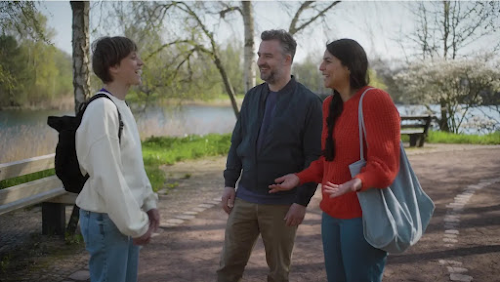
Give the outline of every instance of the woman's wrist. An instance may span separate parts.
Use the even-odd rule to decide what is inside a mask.
[[[357,178],[354,178],[355,182],[354,180],[354,185],[352,187],[353,189],[352,190],[353,192],[357,192],[361,191],[362,187],[362,183],[361,179]]]

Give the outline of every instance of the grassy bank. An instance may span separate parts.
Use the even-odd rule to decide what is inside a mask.
[[[165,178],[163,171],[159,167],[162,165],[171,165],[179,161],[190,159],[195,159],[210,156],[221,155],[226,154],[229,149],[231,134],[226,134],[222,135],[216,134],[210,134],[205,136],[200,136],[192,135],[185,137],[152,137],[145,140],[142,144],[145,168],[154,190],[156,191],[162,188]],[[0,189],[26,182],[49,176],[54,175],[54,169],[36,173],[8,180],[0,181]]]
[[[437,131],[429,131],[426,143],[456,144],[464,144],[487,145],[500,145],[500,132],[496,132],[484,135],[464,134],[455,134],[447,132]],[[403,142],[409,142],[409,135],[402,135],[401,138]]]
[[[497,132],[484,135],[477,135],[455,134],[446,132],[436,131],[429,131],[428,142],[431,143],[435,143],[458,144],[467,144],[490,145],[496,145],[500,144],[500,132]]]
[[[154,189],[157,190],[161,188],[165,180],[165,176],[158,166],[165,165],[171,165],[179,161],[226,154],[229,149],[231,134],[226,134],[222,135],[216,134],[210,134],[205,136],[200,136],[192,135],[185,137],[152,137],[145,140],[142,144],[144,162],[149,178]]]
[[[152,137],[143,141],[142,145],[145,168],[154,190],[156,191],[162,188],[165,180],[165,174],[160,168],[161,165],[171,165],[179,161],[201,158],[207,156],[226,155],[229,149],[231,134],[210,134],[205,136],[192,135],[185,137]],[[428,143],[480,144],[481,145],[500,145],[500,132],[497,132],[485,135],[475,135],[455,134],[437,131],[429,131]],[[53,170],[46,171],[8,180],[0,181],[0,189],[55,174]],[[408,136],[402,136],[403,141],[408,141]]]

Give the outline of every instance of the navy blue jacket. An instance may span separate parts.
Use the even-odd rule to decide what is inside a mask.
[[[294,189],[273,194],[269,194],[269,185],[274,183],[274,179],[287,174],[298,172],[308,167],[310,163],[318,158],[321,154],[322,108],[322,103],[319,97],[297,81],[292,77],[290,82],[278,92],[274,114],[261,148],[257,153],[257,141],[264,114],[266,98],[270,90],[266,82],[249,90],[244,99],[239,116],[232,134],[231,144],[224,173],[225,187],[234,187],[241,175],[240,185],[253,192],[270,197],[286,197],[290,198],[290,194],[295,194],[294,202],[303,206],[307,206],[315,191],[317,184],[313,183],[308,183]]]

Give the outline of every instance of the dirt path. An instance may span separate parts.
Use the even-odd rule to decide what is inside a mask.
[[[436,212],[424,237],[416,246],[403,255],[390,255],[384,278],[385,282],[413,281],[500,281],[500,203],[500,146],[426,145],[426,149],[408,150],[409,158],[425,190],[436,203]],[[222,172],[225,162],[225,157],[214,157],[201,160],[183,162],[162,168],[167,172],[168,182],[165,186],[176,188],[160,191],[161,231],[153,240],[151,244],[143,248],[141,254],[139,281],[215,281],[214,274],[217,267],[223,240],[225,224],[227,217],[218,206],[223,184]],[[63,242],[34,236],[41,242],[36,244],[44,252],[20,254],[16,259],[27,261],[31,267],[19,268],[0,275],[0,281],[86,281],[72,275],[85,268],[87,256],[81,245],[68,249]],[[317,206],[321,196],[317,192],[308,209],[306,219],[299,229],[295,247],[291,281],[325,281],[320,231],[321,212]],[[33,235],[40,231],[33,229],[33,218],[41,219],[40,212],[36,208],[0,218],[0,241],[8,232],[11,244],[17,235],[5,229],[5,226],[19,225],[16,232],[22,233],[23,218],[30,218],[26,225]],[[259,240],[253,253],[244,276],[244,281],[264,281],[267,268],[262,244]]]
[[[436,203],[436,212],[425,236],[416,246],[403,255],[390,255],[383,281],[393,282],[400,281],[483,281],[500,281],[500,239],[498,235],[500,228],[500,206],[498,202],[500,194],[500,147],[446,146],[429,146],[423,150],[409,150],[408,154],[424,188]],[[187,223],[176,226],[164,225],[162,232],[151,245],[145,247],[142,253],[140,275],[141,281],[213,281],[222,245],[226,216],[217,206],[206,210]],[[320,232],[321,211],[317,208],[320,197],[317,192],[310,206],[305,222],[299,229],[294,254],[294,262],[290,281],[325,281]],[[244,276],[244,281],[264,281],[266,270],[265,258],[262,244],[259,241],[251,258]],[[464,191],[470,195],[467,203],[462,205],[462,209],[453,209],[449,206],[457,203],[455,197],[464,197]],[[193,174],[192,179],[186,182],[197,180],[197,175]],[[481,188],[470,188],[479,183]],[[219,196],[216,191],[212,199]],[[209,182],[210,177],[204,179]]]

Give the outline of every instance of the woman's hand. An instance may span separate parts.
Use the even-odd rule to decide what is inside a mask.
[[[351,180],[339,185],[340,184],[334,184],[330,182],[325,183],[324,187],[324,192],[330,195],[330,198],[332,198],[340,196],[352,191],[352,192],[356,192],[362,189],[362,184],[361,180],[357,178],[355,178],[351,179]]]
[[[286,175],[275,179],[275,184],[269,185],[269,189],[270,189],[269,193],[275,193],[281,191],[285,191],[290,190],[297,186],[299,183],[299,177],[294,174],[288,174]]]

